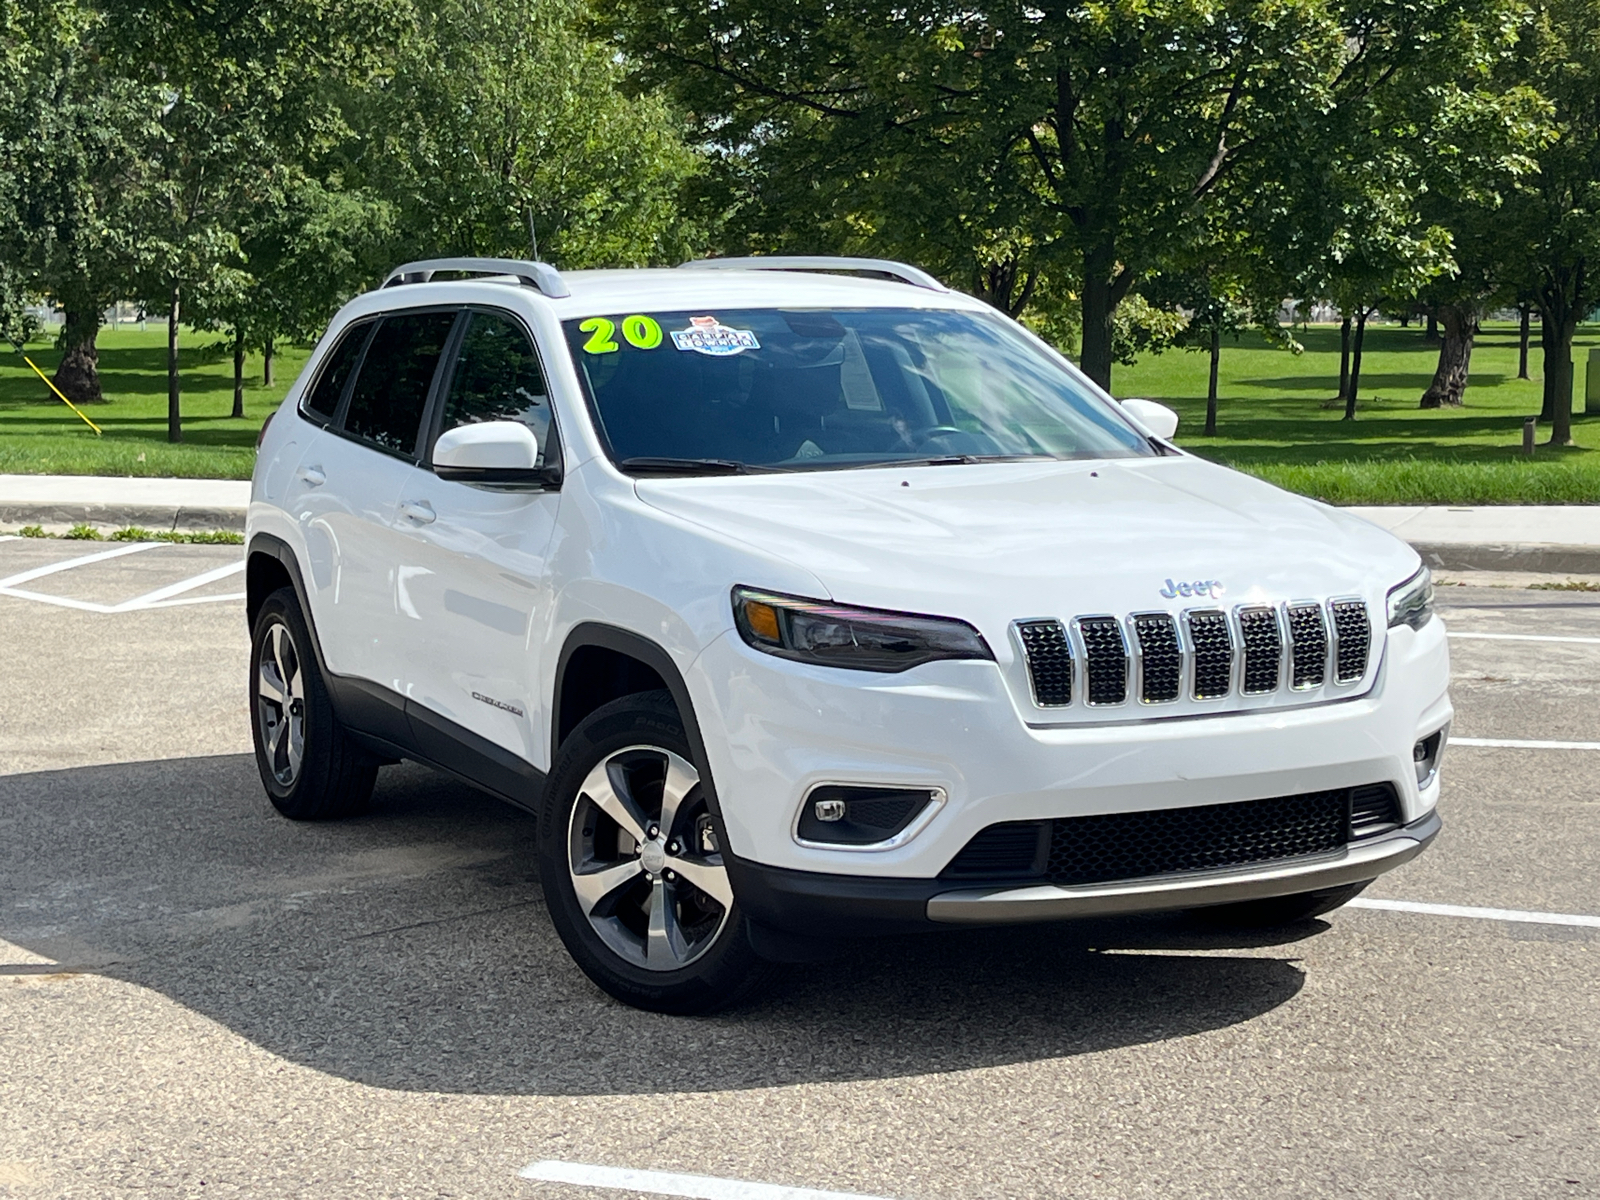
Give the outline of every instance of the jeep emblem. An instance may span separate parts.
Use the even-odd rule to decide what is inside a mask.
[[[1176,582],[1169,577],[1165,582],[1165,587],[1160,590],[1160,594],[1169,599],[1180,597],[1206,597],[1218,600],[1225,589],[1220,580],[1201,580],[1190,582]]]

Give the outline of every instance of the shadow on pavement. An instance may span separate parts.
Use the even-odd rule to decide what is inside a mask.
[[[1181,1036],[1247,1021],[1291,999],[1303,984],[1303,973],[1287,958],[1223,953],[1252,941],[1189,929],[1176,917],[899,938],[858,944],[833,961],[795,969],[766,1000],[731,1014],[693,1020],[633,1012],[597,992],[570,962],[547,920],[534,869],[532,819],[418,767],[385,768],[372,814],[338,824],[304,825],[281,820],[268,806],[248,755],[159,761],[0,777],[0,937],[75,970],[92,971],[159,992],[277,1055],[336,1076],[388,1088],[477,1093],[605,1094],[693,1091],[924,1074],[1059,1057]],[[1314,922],[1253,944],[1269,946],[1314,935],[1328,926]],[[38,973],[21,963],[0,973]]]

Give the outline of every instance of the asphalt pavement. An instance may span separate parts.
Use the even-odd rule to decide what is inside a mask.
[[[278,818],[265,799],[249,752],[239,547],[161,546],[38,573],[112,547],[10,539],[0,554],[0,1196],[505,1197],[523,1200],[616,1200],[636,1192],[520,1178],[522,1169],[607,1184],[606,1168],[686,1174],[902,1200],[1049,1197],[1600,1197],[1600,840],[1599,751],[1539,744],[1600,745],[1600,593],[1475,586],[1440,589],[1456,664],[1457,737],[1446,755],[1442,838],[1428,854],[1373,886],[1366,899],[1556,915],[1553,921],[1349,908],[1270,937],[1222,936],[1180,916],[884,940],[794,972],[767,998],[731,1014],[691,1020],[636,1013],[599,994],[567,959],[542,908],[529,817],[414,765],[384,768],[373,812],[350,822],[301,826]],[[759,1188],[723,1196],[782,1200]]]

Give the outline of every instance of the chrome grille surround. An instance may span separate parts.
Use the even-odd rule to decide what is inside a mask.
[[[1120,622],[1116,617],[1108,615],[1074,617],[1073,626],[1084,652],[1085,703],[1093,707],[1108,707],[1124,704],[1128,694],[1129,670],[1128,645]]]
[[[1137,664],[1137,693],[1141,703],[1147,705],[1175,703],[1182,694],[1185,661],[1186,657],[1176,621],[1170,613],[1162,612],[1135,613],[1128,618]]]
[[[1171,611],[1138,611],[1121,618],[1108,614],[1085,614],[1066,620],[1044,616],[1011,623],[1020,668],[1016,685],[1025,671],[1033,708],[1039,712],[1116,708],[1135,700],[1139,708],[1175,706],[1172,716],[1214,711],[1218,705],[1252,711],[1284,703],[1308,703],[1344,695],[1368,677],[1381,629],[1373,624],[1370,604],[1359,596],[1338,596],[1325,600],[1296,600]]]

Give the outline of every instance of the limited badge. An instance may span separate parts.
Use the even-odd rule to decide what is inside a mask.
[[[677,350],[694,352],[719,357],[735,355],[747,350],[756,350],[761,347],[754,331],[738,329],[723,325],[713,316],[692,316],[689,329],[670,332]]]

